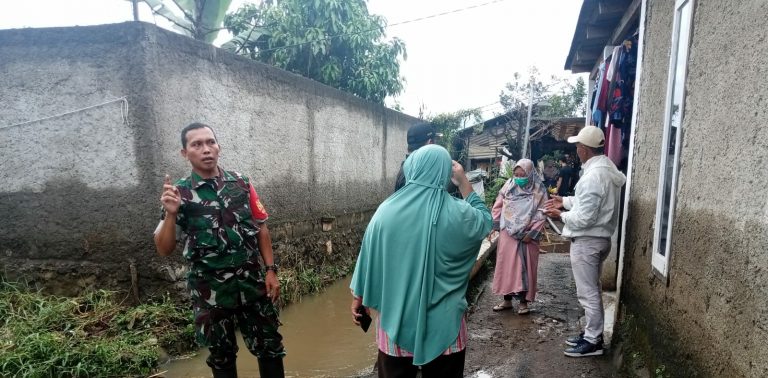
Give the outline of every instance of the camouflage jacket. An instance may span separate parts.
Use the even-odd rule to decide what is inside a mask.
[[[203,179],[194,172],[189,176],[174,183],[180,192],[181,202],[176,222],[182,232],[187,235],[183,253],[184,257],[191,262],[193,271],[203,271],[238,268],[250,260],[255,260],[258,254],[257,235],[259,228],[253,218],[249,202],[250,185],[248,178],[236,172],[220,169],[221,175],[211,179]]]

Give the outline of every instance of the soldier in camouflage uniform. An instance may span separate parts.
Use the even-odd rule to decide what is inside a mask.
[[[206,363],[212,368],[214,378],[237,377],[236,362],[237,345],[234,327],[239,328],[250,352],[258,357],[261,377],[284,377],[282,358],[285,354],[279,329],[278,313],[274,303],[279,295],[279,285],[273,260],[271,241],[266,223],[267,214],[248,178],[235,172],[222,170],[218,165],[219,146],[212,128],[201,123],[194,123],[181,130],[182,154],[192,165],[191,175],[172,184],[167,176],[161,198],[163,213],[154,238],[159,254],[166,256],[172,253],[178,240],[185,239],[183,255],[191,264],[188,276],[188,286],[193,302],[197,342],[211,350]],[[258,259],[258,253],[264,262],[266,273],[263,273]]]

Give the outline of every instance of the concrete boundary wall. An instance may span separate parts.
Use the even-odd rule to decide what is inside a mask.
[[[141,22],[86,27],[0,30],[0,148],[0,210],[5,219],[0,230],[0,266],[6,273],[42,282],[86,279],[85,285],[121,286],[128,278],[126,266],[133,260],[144,278],[160,274],[170,261],[155,256],[151,235],[158,221],[160,187],[165,173],[177,179],[189,173],[189,167],[180,155],[179,129],[195,120],[213,125],[222,146],[221,166],[250,175],[268,209],[278,242],[290,242],[289,228],[317,232],[315,224],[323,214],[354,219],[371,211],[391,193],[395,176],[405,152],[405,130],[418,120],[299,76],[236,55]],[[181,266],[180,257],[172,262]]]

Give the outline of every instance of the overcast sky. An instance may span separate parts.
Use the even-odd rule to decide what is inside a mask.
[[[485,106],[483,110],[487,118],[500,111],[498,96],[505,83],[511,81],[514,72],[526,73],[531,66],[536,66],[545,78],[554,75],[576,78],[563,69],[582,1],[578,0],[497,0],[498,2],[421,21],[389,27],[386,35],[400,37],[406,44],[408,59],[402,63],[401,72],[407,81],[404,92],[396,99],[408,114],[417,115],[422,103],[431,114]],[[87,25],[122,22],[132,19],[130,0],[35,0],[14,1],[2,0],[0,4],[0,29],[27,27]],[[494,0],[368,0],[370,12],[384,16],[390,24],[488,3]],[[168,27],[159,19],[155,19],[147,7],[142,6],[140,18],[145,21]],[[233,0],[232,11],[248,0]],[[219,40],[227,39],[222,35]]]

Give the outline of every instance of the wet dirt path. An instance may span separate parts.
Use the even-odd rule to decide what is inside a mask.
[[[468,325],[469,338],[464,376],[482,378],[497,377],[616,377],[617,373],[610,360],[610,351],[606,349],[606,355],[597,357],[574,358],[563,356],[564,340],[567,336],[579,333],[578,321],[581,314],[575,292],[568,254],[550,254],[540,255],[538,274],[539,291],[536,302],[531,305],[531,312],[527,315],[517,315],[514,309],[500,312],[492,312],[492,307],[500,301],[500,297],[493,295],[491,288],[492,272],[482,284],[484,288],[469,318]]]

